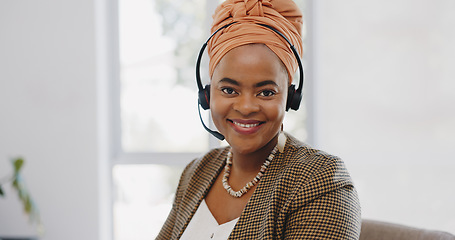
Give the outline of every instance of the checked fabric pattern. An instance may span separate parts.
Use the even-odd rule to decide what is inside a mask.
[[[288,135],[284,153],[277,153],[265,174],[259,183],[228,239],[358,239],[361,225],[360,206],[355,188],[343,162],[338,158],[310,147]],[[172,209],[156,240],[179,239],[210,187],[224,167],[228,148],[213,149],[200,159],[193,160],[183,171],[176,194]]]

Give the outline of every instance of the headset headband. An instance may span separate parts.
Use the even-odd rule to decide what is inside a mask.
[[[215,31],[207,40],[202,46],[197,58],[196,67],[196,80],[199,91],[198,92],[198,110],[200,119],[203,126],[209,133],[220,140],[224,140],[224,136],[220,133],[216,131],[211,130],[205,125],[201,115],[199,105],[205,110],[210,109],[210,84],[203,87],[200,76],[200,65],[203,53],[208,43],[213,36],[221,30],[237,22],[233,22],[223,26]],[[286,111],[290,110],[288,109],[298,110],[301,102],[304,79],[303,67],[298,53],[295,48],[289,40],[280,32],[274,28],[270,26],[263,24],[257,24],[270,29],[282,37],[289,45],[297,60],[299,68],[299,85],[297,89],[295,89],[295,85],[291,84],[288,88],[288,95],[286,105]]]

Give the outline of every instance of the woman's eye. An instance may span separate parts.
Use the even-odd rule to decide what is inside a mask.
[[[230,95],[235,93],[235,91],[231,88],[223,88],[221,89],[223,93]]]
[[[269,97],[275,95],[275,92],[271,90],[265,90],[263,91],[262,91],[258,94],[261,96],[265,97]]]

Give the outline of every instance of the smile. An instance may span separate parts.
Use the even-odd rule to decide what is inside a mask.
[[[236,125],[244,128],[250,128],[255,127],[260,125],[260,123],[250,124],[245,124],[237,122],[232,122]]]
[[[235,119],[233,120],[229,119],[228,121],[236,132],[240,134],[245,135],[256,133],[262,126],[265,122],[263,122],[256,120],[247,120]]]

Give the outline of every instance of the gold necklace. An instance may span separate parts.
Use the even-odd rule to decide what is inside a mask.
[[[259,172],[252,181],[248,182],[243,188],[238,191],[234,191],[228,182],[229,177],[232,164],[232,155],[231,151],[228,152],[226,160],[226,165],[224,169],[224,173],[222,181],[223,185],[223,186],[230,195],[234,197],[239,198],[249,191],[249,189],[257,184],[264,174],[270,163],[273,159],[277,150],[278,150],[276,145],[261,167],[260,171]]]

